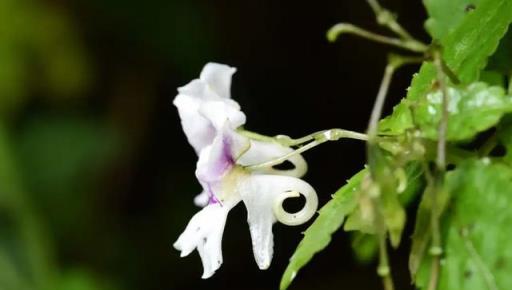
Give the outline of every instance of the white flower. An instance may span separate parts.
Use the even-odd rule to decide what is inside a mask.
[[[190,221],[185,230],[174,244],[175,248],[181,251],[181,256],[187,256],[196,248],[199,252],[204,268],[203,278],[209,278],[221,265],[223,260],[221,245],[223,232],[228,212],[242,200],[248,210],[248,220],[255,259],[261,270],[269,267],[273,253],[273,242],[272,225],[277,221],[289,225],[301,224],[313,216],[318,204],[315,190],[307,183],[297,177],[302,176],[306,170],[306,164],[300,155],[295,155],[289,159],[296,168],[289,170],[279,170],[272,168],[265,168],[256,172],[245,170],[244,166],[265,162],[289,153],[293,150],[276,142],[266,142],[250,139],[237,132],[237,128],[245,123],[245,115],[240,111],[237,103],[230,99],[229,87],[234,69],[223,65],[207,63],[199,79],[180,89],[174,103],[178,108],[185,133],[190,143],[199,155],[196,172],[196,176],[203,189],[203,193],[195,199],[205,206]],[[286,198],[299,196],[301,193],[306,199],[306,205],[297,213],[287,213],[281,206]]]
[[[231,99],[230,87],[232,75],[236,72],[236,68],[216,63],[207,63],[203,69],[199,78],[182,87],[178,88],[179,93],[173,102],[178,110],[184,132],[188,140],[198,155],[203,148],[211,144],[217,133],[226,120],[236,129],[246,123],[246,116],[240,109],[239,103]],[[292,152],[294,150],[275,142],[271,143],[251,139],[250,151],[239,159],[239,164],[245,166],[266,162]],[[300,154],[291,157],[289,161],[294,165],[294,169],[282,170],[271,168],[263,168],[259,173],[267,173],[301,177],[307,172],[307,164]],[[196,205],[203,207],[208,204],[208,193],[204,191],[193,200]]]

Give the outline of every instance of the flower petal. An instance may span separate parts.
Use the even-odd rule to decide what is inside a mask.
[[[243,125],[246,121],[246,117],[244,113],[240,110],[239,104],[232,100],[228,99],[221,99],[223,100],[218,100],[202,102],[199,108],[199,112],[205,119],[209,120],[214,128],[220,131],[227,121],[231,127],[235,129]]]
[[[204,207],[208,205],[210,199],[207,192],[206,191],[202,191],[202,192],[194,197],[194,204],[199,207]]]
[[[183,129],[189,142],[193,147],[197,153],[212,142],[217,130],[220,130],[225,121],[229,121],[232,127],[236,128],[246,123],[246,115],[241,111],[238,103],[230,98],[229,93],[229,87],[231,83],[231,75],[234,73],[235,69],[225,65],[211,63],[206,65],[201,74],[200,79],[193,80],[183,87],[178,88],[179,95],[174,99],[174,104],[177,108],[179,113]]]
[[[197,153],[198,154],[203,148],[212,143],[216,133],[215,128],[209,120],[199,113],[199,109],[203,100],[189,95],[179,94],[174,100],[174,105],[178,108],[178,112],[181,120],[182,127],[188,141]]]
[[[228,122],[225,123],[218,135],[215,138],[212,145],[208,146],[201,151],[197,165],[196,174],[199,181],[205,184],[210,184],[221,181],[224,176],[234,165],[239,156],[246,152],[250,147],[249,139],[239,134],[231,128]]]
[[[251,140],[251,148],[237,160],[237,163],[243,166],[255,165],[269,161],[283,156],[293,151],[293,149],[277,143],[259,141]],[[272,167],[266,168],[256,171],[258,173],[291,176],[301,178],[307,171],[307,164],[303,157],[299,154],[289,157],[288,161],[292,163],[294,167],[293,169],[277,169]]]
[[[225,98],[231,98],[231,92],[230,94],[232,75],[236,72],[236,68],[228,66],[223,64],[215,63],[211,62],[206,64],[203,69],[200,75],[200,80],[204,81],[218,96]]]
[[[286,223],[292,225],[303,223],[313,216],[318,206],[318,202],[315,190],[307,183],[297,178],[287,176],[265,175],[253,175],[241,181],[238,188],[241,197],[248,211],[248,223],[249,223],[254,255],[256,261],[260,269],[267,269],[270,265],[273,253],[273,241],[272,226],[277,220],[281,221],[283,212],[276,212],[276,202],[278,202],[278,210],[282,210],[282,195],[289,198],[291,192],[298,192],[306,197],[306,203],[303,209],[296,213],[285,213],[290,216],[285,216],[288,220],[285,219]]]
[[[213,204],[207,206],[197,213],[190,221],[185,230],[180,236],[173,246],[181,252],[181,257],[187,256],[195,249],[197,249],[201,258],[204,270],[202,278],[205,279],[213,275],[216,270],[220,267],[223,261],[221,245],[222,237],[228,212],[230,208],[222,206],[219,204]]]

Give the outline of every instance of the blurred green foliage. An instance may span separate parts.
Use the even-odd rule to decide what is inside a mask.
[[[41,290],[58,289],[95,290],[112,289],[97,281],[96,277],[82,270],[62,270],[56,251],[56,242],[75,234],[79,227],[87,225],[85,221],[93,215],[93,179],[98,177],[96,171],[107,165],[120,145],[118,136],[101,118],[44,114],[22,114],[29,104],[38,96],[38,102],[49,104],[72,98],[85,97],[93,79],[93,64],[90,60],[75,24],[63,7],[36,0],[0,0],[0,207],[0,290]]]
[[[92,79],[91,66],[81,40],[72,22],[65,13],[57,8],[36,0],[0,0],[0,68],[0,114],[5,115],[11,115],[23,105],[34,90],[39,90],[52,98],[68,97],[76,97],[82,95]]]
[[[21,170],[24,176],[31,176],[25,180],[25,185],[29,191],[33,193],[33,199],[45,214],[55,231],[54,237],[60,240],[69,239],[76,231],[76,226],[81,227],[83,232],[87,232],[87,227],[93,226],[89,221],[93,220],[95,201],[95,193],[100,189],[95,187],[102,172],[98,170],[108,165],[116,155],[120,144],[119,135],[113,130],[108,128],[101,121],[90,117],[41,115],[33,118],[26,123],[20,131],[20,135],[15,139],[18,146],[16,150]]]
[[[122,241],[132,234],[129,229],[124,232],[111,233],[117,226],[116,206],[108,205],[113,194],[105,184],[115,189],[117,180],[107,181],[111,174],[125,174],[139,157],[135,151],[141,146],[156,96],[155,76],[140,75],[140,71],[129,71],[133,64],[101,63],[110,61],[109,53],[120,55],[119,59],[136,62],[129,54],[138,53],[151,72],[161,69],[161,60],[180,73],[196,74],[198,67],[211,60],[216,45],[210,8],[191,1],[158,1],[145,3],[120,1],[84,1],[0,0],[0,290],[110,290],[124,287],[128,289],[139,288],[131,283],[145,278],[132,276],[138,265],[125,265],[125,273],[117,276],[115,272],[99,275],[98,268],[109,266],[116,253],[109,252],[113,247],[121,251],[130,251],[133,246]],[[139,259],[134,252],[127,252],[123,256]],[[120,71],[112,71],[112,66],[123,67]],[[103,37],[116,39],[103,43]]]

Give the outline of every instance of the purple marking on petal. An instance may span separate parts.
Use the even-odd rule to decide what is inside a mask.
[[[222,143],[222,152],[214,162],[210,174],[214,176],[221,176],[232,167],[235,163],[234,159],[232,155],[231,145],[231,141],[227,138],[223,138]]]
[[[214,191],[213,188],[218,188],[225,174],[231,170],[235,164],[235,160],[232,151],[232,143],[231,136],[224,135],[221,141],[220,148],[214,145],[210,157],[211,158],[207,163],[205,167],[201,167],[199,171],[196,173],[199,180],[207,186],[208,204],[214,204],[221,203]]]
[[[223,155],[226,159],[229,164],[232,165],[235,163],[232,153],[232,140],[227,138],[223,138]]]
[[[208,184],[208,189],[207,193],[208,197],[208,205],[220,203],[220,202],[217,198],[213,192],[213,191],[210,184]]]

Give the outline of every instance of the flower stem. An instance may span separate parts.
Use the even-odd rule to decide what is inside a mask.
[[[346,138],[367,141],[367,135],[365,134],[344,129],[334,128],[335,129],[324,130],[316,132],[300,138],[295,139],[291,139],[289,136],[279,135],[275,137],[278,141],[280,143],[287,146],[297,146],[303,144],[312,140],[321,141],[322,143],[326,141],[336,141],[342,138]]]
[[[259,141],[268,142],[275,142],[277,141],[275,137],[268,136],[264,135],[254,132],[246,130],[242,128],[238,128],[240,129],[237,129],[237,132],[246,137],[250,139]]]
[[[262,136],[266,138],[258,140],[270,140],[289,147],[294,146],[310,142],[289,153],[278,158],[263,163],[246,166],[245,169],[254,170],[271,167],[280,164],[295,155],[300,154],[308,150],[328,141],[336,141],[343,138],[362,140],[367,140],[367,136],[364,134],[347,130],[339,129],[331,129],[314,133],[298,139],[292,139],[289,137],[281,135],[274,137],[270,137]]]
[[[301,147],[298,149],[278,158],[271,160],[270,161],[258,164],[246,166],[245,168],[251,170],[257,170],[259,169],[271,167],[282,163],[287,160],[291,157],[295,155],[300,154],[324,142],[314,141],[312,141],[306,145]]]
[[[281,144],[281,145],[289,147],[301,145],[312,140],[323,141],[334,141],[338,140],[342,138],[346,138],[360,140],[367,140],[367,136],[365,134],[353,131],[342,129],[335,128],[333,129],[323,130],[295,139],[289,137],[285,135],[279,135],[272,137],[264,135],[243,129],[238,129],[238,133],[250,139],[259,141],[268,142],[272,142]]]

